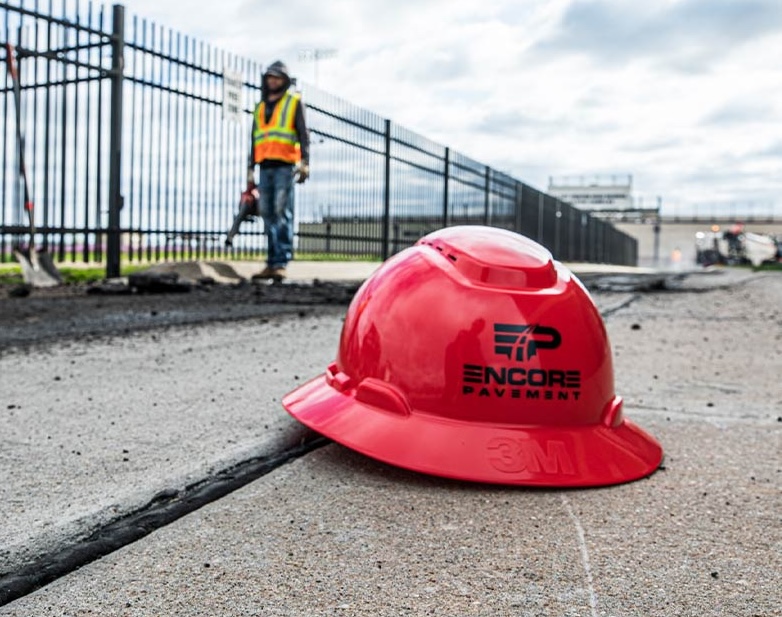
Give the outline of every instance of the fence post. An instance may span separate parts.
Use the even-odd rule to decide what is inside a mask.
[[[580,248],[579,261],[588,261],[587,241],[588,229],[588,221],[586,212],[581,212],[580,216],[581,220],[581,229],[579,233],[580,241]]]
[[[486,165],[485,170],[485,175],[484,198],[484,219],[483,224],[488,226],[489,222],[490,194],[490,167]]]
[[[537,241],[538,243],[543,244],[544,218],[544,197],[542,192],[538,192],[538,218]]]
[[[444,158],[444,176],[443,199],[443,214],[442,227],[448,227],[449,211],[448,206],[449,198],[450,159],[450,147],[445,147]]]
[[[514,200],[515,204],[514,231],[517,233],[522,233],[522,217],[523,215],[522,211],[523,207],[523,186],[521,182],[515,181],[515,191]]]
[[[120,228],[120,213],[122,206],[121,183],[121,169],[123,114],[124,43],[124,6],[115,3],[113,7],[113,27],[111,40],[112,54],[111,83],[110,141],[109,154],[109,207],[106,275],[108,279],[120,276],[121,241]]]
[[[389,256],[390,220],[390,189],[391,157],[391,123],[390,119],[385,119],[385,158],[384,181],[384,207],[382,225],[382,245],[381,256],[384,262]]]

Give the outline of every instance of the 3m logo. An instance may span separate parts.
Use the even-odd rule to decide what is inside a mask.
[[[519,362],[524,362],[537,355],[538,349],[556,349],[561,343],[561,335],[556,329],[540,325],[516,324],[502,324],[496,323],[494,329],[495,353]]]
[[[528,439],[494,438],[489,443],[487,447],[489,454],[489,463],[497,470],[504,473],[515,474],[526,472],[534,474],[563,475],[575,475],[575,467],[568,453],[564,442],[551,440],[540,443]]]

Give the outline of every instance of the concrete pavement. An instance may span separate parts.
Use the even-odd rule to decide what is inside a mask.
[[[0,615],[219,615],[764,615],[782,615],[782,439],[782,398],[778,384],[782,355],[782,275],[732,271],[728,274],[683,280],[677,293],[594,293],[613,344],[617,392],[625,398],[627,415],[658,437],[666,451],[665,467],[646,480],[597,490],[555,491],[498,488],[446,481],[401,471],[329,444],[130,545],[0,609]],[[78,342],[0,358],[0,373],[11,381],[30,378],[1,408],[3,490],[3,560],[13,571],[38,549],[74,541],[109,516],[113,505],[128,509],[167,487],[179,487],[205,473],[255,453],[267,453],[300,439],[300,428],[279,406],[279,396],[322,370],[335,353],[341,322],[340,309],[326,309],[321,314],[176,329],[96,342]],[[100,362],[116,369],[102,384],[88,378]]]

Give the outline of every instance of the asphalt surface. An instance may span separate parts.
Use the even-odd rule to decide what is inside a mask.
[[[92,337],[118,336],[146,330],[159,330],[166,327],[233,321],[255,318],[263,319],[276,315],[306,312],[316,306],[347,305],[358,287],[358,282],[291,282],[280,284],[195,285],[188,292],[152,293],[130,293],[125,286],[108,285],[103,288],[78,285],[48,290],[34,290],[29,297],[20,298],[0,294],[0,357],[10,349],[51,343],[57,340],[82,340]]]
[[[261,302],[254,287],[193,292],[172,298],[101,296],[93,314],[77,292],[49,315],[63,324],[50,338],[19,337],[25,322],[2,310],[0,430],[0,592],[20,583],[17,575],[63,563],[99,531],[129,521],[116,535],[130,538],[125,546],[1,607],[0,615],[721,615],[782,616],[782,296],[782,274],[733,272],[685,278],[675,289],[602,291],[597,283],[592,294],[605,317],[614,353],[617,392],[624,397],[626,414],[654,435],[665,449],[664,466],[648,479],[615,487],[575,491],[512,489],[447,481],[402,471],[321,441],[292,420],[278,403],[284,394],[322,371],[335,355],[345,304],[297,302],[295,285],[283,290],[285,301]],[[248,463],[253,469],[216,498],[185,503],[201,489]],[[182,315],[160,324],[145,301],[177,303]],[[134,536],[140,514],[178,509],[182,517],[159,518]],[[201,306],[222,294],[233,299],[231,316]],[[136,323],[114,315],[131,300],[133,312],[151,317]],[[19,316],[35,297],[14,299]],[[116,329],[90,327],[90,323],[121,321]],[[301,282],[299,293],[315,287]]]

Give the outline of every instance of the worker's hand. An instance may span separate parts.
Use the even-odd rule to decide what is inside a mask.
[[[251,192],[256,190],[256,185],[254,181],[248,181],[247,183],[246,190],[247,192]]]
[[[296,171],[297,177],[296,182],[300,184],[304,183],[308,179],[309,175],[309,167],[308,163],[302,161],[298,165]]]

